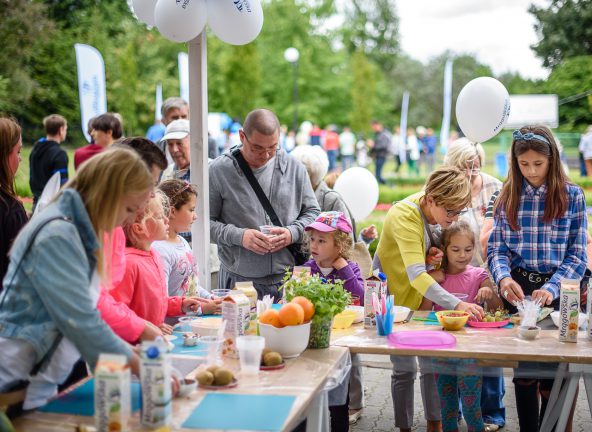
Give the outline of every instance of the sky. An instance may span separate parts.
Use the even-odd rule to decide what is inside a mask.
[[[529,5],[534,3],[540,6],[547,6],[550,1],[538,0],[398,0],[396,4],[400,27],[399,31],[402,50],[413,58],[425,62],[449,49],[457,53],[468,53],[476,55],[479,61],[490,66],[496,75],[509,71],[518,72],[524,77],[534,79],[548,77],[548,71],[542,67],[542,61],[538,59],[530,48],[538,39],[533,27],[535,20],[528,12]]]

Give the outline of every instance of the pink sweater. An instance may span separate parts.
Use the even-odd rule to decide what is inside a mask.
[[[115,299],[127,305],[140,317],[158,326],[162,324],[166,316],[177,316],[182,314],[182,304],[183,298],[179,296],[169,297],[167,291],[167,286],[160,258],[157,252],[152,249],[149,252],[127,247],[125,251],[126,261],[126,271],[120,283],[114,287],[111,293]]]
[[[145,327],[145,320],[139,317],[125,304],[114,299],[110,292],[110,288],[119,284],[125,273],[125,235],[121,227],[116,227],[111,236],[105,234],[104,239],[105,251],[111,253],[111,283],[110,287],[101,286],[100,294],[97,306],[102,318],[111,328],[116,334],[129,343],[135,343],[140,337]]]

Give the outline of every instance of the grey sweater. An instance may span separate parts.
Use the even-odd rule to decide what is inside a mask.
[[[267,224],[266,214],[255,193],[232,155],[228,152],[213,161],[209,169],[210,195],[210,230],[211,242],[218,245],[221,264],[230,272],[252,280],[279,281],[286,268],[294,266],[294,260],[289,250],[285,248],[277,252],[260,255],[242,247],[243,234],[248,229],[259,229],[259,226]],[[301,242],[305,226],[311,224],[319,213],[319,208],[306,171],[303,165],[295,159],[290,157],[282,150],[278,150],[274,162],[274,169],[269,200],[283,225],[290,230],[293,242]]]

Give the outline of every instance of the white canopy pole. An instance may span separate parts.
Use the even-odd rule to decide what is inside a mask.
[[[206,29],[200,35],[189,42],[189,85],[191,160],[191,182],[197,186],[198,194],[196,209],[198,218],[192,229],[192,244],[194,259],[199,269],[199,282],[201,286],[209,290],[211,283],[209,255],[210,247],[209,195],[208,158],[208,121],[207,62],[207,46]]]

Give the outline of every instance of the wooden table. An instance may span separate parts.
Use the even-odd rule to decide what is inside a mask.
[[[324,418],[323,399],[325,385],[340,368],[349,361],[349,351],[341,347],[331,347],[327,349],[307,350],[295,359],[286,360],[286,368],[274,371],[262,371],[256,376],[241,376],[238,360],[225,359],[225,366],[235,371],[240,384],[236,388],[224,390],[225,393],[246,394],[288,395],[296,398],[282,430],[291,430],[307,417],[307,430],[321,430],[320,426],[328,421]],[[20,431],[32,432],[73,431],[80,425],[89,426],[94,430],[94,418],[88,417],[35,412],[22,417],[15,421],[15,427]],[[190,431],[194,429],[182,429],[181,425],[208,392],[199,389],[187,398],[173,400],[173,430]],[[130,430],[141,430],[137,412],[130,423]],[[201,360],[195,359],[197,365]]]
[[[356,324],[348,329],[332,331],[332,346],[348,347],[352,353],[379,354],[402,356],[409,356],[476,359],[481,363],[515,368],[519,362],[545,362],[561,364],[555,375],[555,380],[541,432],[550,431],[555,421],[559,420],[557,431],[564,429],[572,402],[575,398],[575,393],[580,377],[584,377],[590,410],[592,414],[592,341],[587,338],[584,332],[580,331],[577,343],[558,342],[558,329],[550,330],[542,330],[539,337],[531,342],[518,337],[516,328],[508,329],[480,329],[469,327],[452,333],[458,342],[454,348],[438,350],[425,350],[396,348],[388,344],[386,337],[379,337],[375,329],[364,329],[362,324]],[[426,324],[420,321],[412,320],[406,324],[394,324],[393,332],[425,330],[441,330],[442,326]],[[429,312],[415,312],[413,317],[426,317]],[[561,389],[563,379],[568,383]]]

